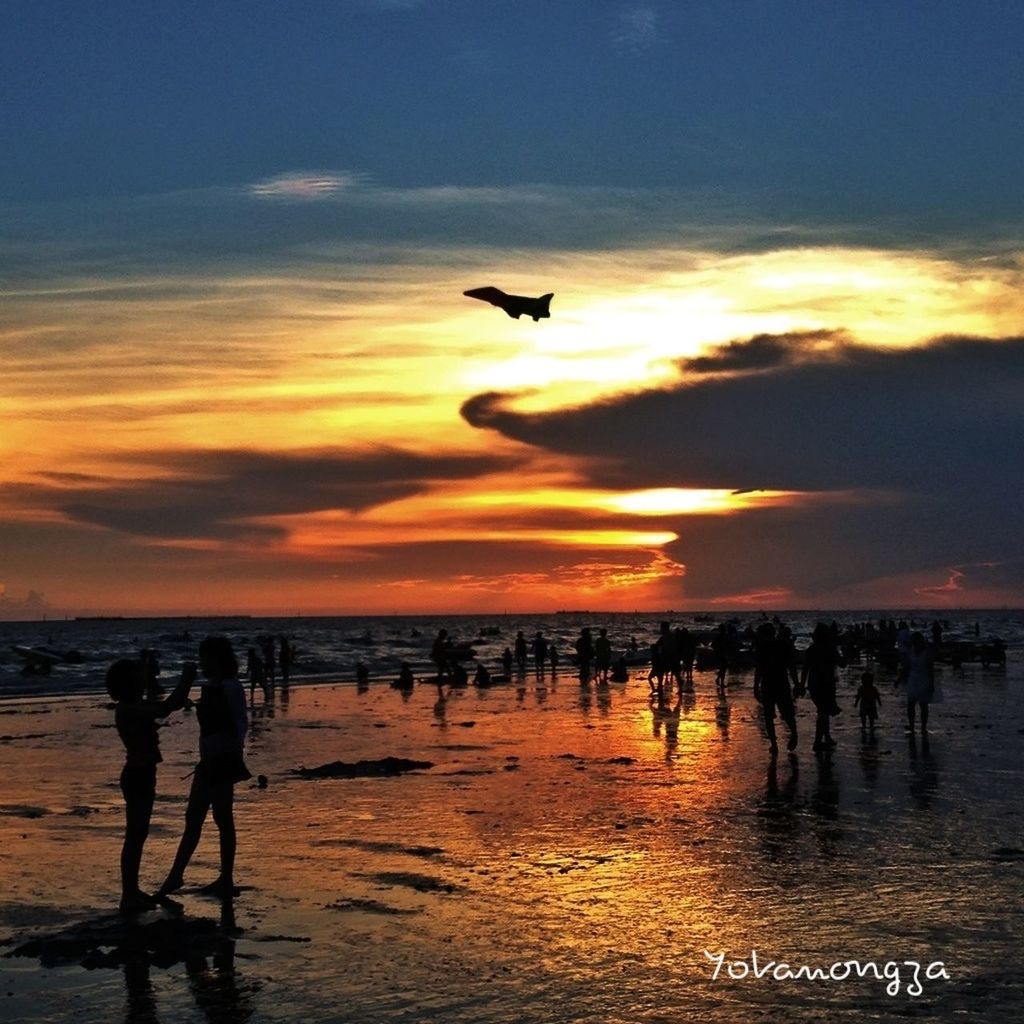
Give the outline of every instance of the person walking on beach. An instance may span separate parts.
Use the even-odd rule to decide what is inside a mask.
[[[792,693],[790,688],[791,650],[790,645],[776,638],[774,627],[768,621],[758,627],[755,637],[755,660],[754,691],[755,699],[762,704],[765,728],[770,744],[770,751],[774,756],[778,751],[775,724],[776,710],[788,727],[790,735],[787,747],[789,751],[795,751],[797,744],[797,730]]]
[[[820,621],[815,628],[811,644],[805,653],[800,685],[807,690],[816,709],[815,737],[812,749],[817,752],[833,749],[836,745],[830,734],[830,718],[838,711],[836,695],[836,669],[846,665],[834,642],[831,630]]]
[[[869,730],[873,733],[878,710],[881,701],[879,692],[874,684],[875,675],[871,672],[864,672],[861,677],[861,683],[855,698],[855,706],[859,707],[862,732]]]
[[[535,668],[535,673],[538,678],[543,676],[545,664],[547,658],[548,646],[542,632],[538,630],[532,642],[532,646]]]
[[[250,646],[247,652],[247,664],[246,669],[249,679],[249,696],[250,702],[254,702],[255,689],[259,685],[264,695],[264,699],[268,700],[270,695],[266,677],[265,662],[255,646]]]
[[[669,622],[663,621],[660,625],[659,637],[656,643],[659,654],[659,660],[664,676],[671,688],[673,679],[681,689],[682,682],[680,658],[675,636]]]
[[[693,686],[693,674],[697,645],[695,636],[685,627],[681,627],[676,632],[676,641],[681,663],[683,678],[687,685]]]
[[[139,876],[143,847],[148,836],[156,788],[157,765],[161,762],[157,721],[184,707],[197,674],[195,664],[186,661],[183,667],[180,682],[165,700],[146,699],[148,680],[145,664],[141,660],[122,659],[111,665],[106,674],[106,688],[115,705],[115,725],[125,750],[125,761],[120,778],[120,786],[125,802],[125,834],[120,859],[121,887],[120,911],[127,914],[140,912],[153,906],[155,900],[139,888]]]
[[[726,674],[728,667],[731,642],[727,629],[727,624],[721,623],[717,628],[711,640],[711,647],[713,655],[716,673],[716,686],[720,691],[725,689]]]
[[[927,733],[929,703],[941,701],[941,695],[937,689],[934,672],[934,655],[921,632],[914,632],[911,638],[907,669],[906,687],[908,731],[913,734],[915,727],[915,705],[920,707],[921,734]]]
[[[432,644],[430,657],[437,670],[437,682],[439,686],[445,677],[450,677],[450,665],[449,658],[451,643],[448,639],[448,630],[441,628]]]
[[[264,636],[260,641],[265,668],[267,685],[272,693],[275,683],[275,641],[273,636]]]
[[[524,673],[526,669],[527,659],[527,642],[524,633],[521,629],[517,634],[514,644],[516,665],[519,672]]]
[[[548,652],[548,659],[551,667],[552,681],[556,680],[559,661],[559,653],[556,645],[552,643],[549,647]]]
[[[200,759],[194,772],[185,815],[185,827],[173,865],[158,894],[164,895],[177,891],[184,883],[184,873],[198,845],[208,812],[212,809],[220,840],[220,874],[203,892],[227,898],[234,896],[234,865],[237,843],[233,809],[234,785],[252,777],[243,760],[244,742],[248,727],[245,694],[238,677],[238,664],[230,640],[221,636],[209,636],[199,644],[199,668],[205,680],[196,708],[200,731]]]

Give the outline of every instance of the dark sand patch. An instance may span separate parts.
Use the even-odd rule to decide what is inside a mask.
[[[363,850],[374,853],[394,853],[427,859],[439,856],[445,852],[443,848],[430,846],[407,846],[400,843],[384,841],[374,841],[351,838],[330,838],[318,841],[313,845],[322,846],[343,846]]]
[[[386,886],[399,886],[413,889],[418,892],[425,893],[453,893],[460,891],[461,887],[432,876],[406,872],[381,872],[377,873],[365,873],[358,876],[374,881]]]
[[[1003,846],[995,849],[990,853],[990,859],[1000,862],[1015,862],[1024,861],[1024,849]]]
[[[32,805],[13,804],[11,805],[0,805],[0,816],[17,817],[21,817],[29,819],[37,819],[51,813],[50,809]]]
[[[419,913],[419,909],[395,907],[372,899],[345,899],[326,905],[327,909],[345,912],[360,912],[376,914],[386,916],[407,916]]]
[[[434,762],[410,760],[391,756],[377,760],[364,760],[353,763],[336,761],[312,768],[298,768],[293,773],[304,778],[346,778],[373,777],[391,777],[411,772],[424,770],[434,767]]]

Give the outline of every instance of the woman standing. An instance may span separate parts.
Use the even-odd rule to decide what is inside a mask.
[[[243,747],[248,724],[244,691],[238,679],[238,664],[230,641],[226,637],[211,636],[202,641],[199,648],[199,668],[205,679],[196,708],[200,731],[200,759],[194,773],[186,811],[185,827],[172,868],[159,893],[170,894],[184,885],[184,873],[199,842],[207,814],[212,809],[220,840],[220,875],[203,891],[224,897],[235,895],[233,874],[236,849],[236,835],[233,811],[234,785],[251,777],[243,759]]]
[[[800,685],[806,689],[816,708],[815,738],[812,750],[816,752],[833,749],[836,745],[830,734],[830,718],[837,711],[836,690],[836,669],[846,664],[839,653],[828,626],[820,621],[815,628],[811,644],[805,653]]]
[[[922,734],[927,732],[929,704],[942,700],[936,685],[934,673],[934,655],[921,632],[914,632],[910,639],[906,687],[908,724],[909,731],[913,734],[915,727],[915,705],[920,705],[920,717]]]

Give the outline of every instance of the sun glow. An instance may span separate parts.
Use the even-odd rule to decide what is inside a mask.
[[[172,274],[111,271],[109,280],[85,274],[3,293],[6,316],[0,330],[0,410],[8,426],[0,440],[0,510],[13,522],[69,527],[122,544],[132,557],[169,546],[195,554],[265,565],[283,587],[291,565],[308,566],[320,557],[364,566],[374,555],[407,545],[504,544],[552,552],[657,551],[679,540],[679,516],[738,515],[751,509],[840,499],[778,490],[743,492],[675,487],[623,490],[596,487],[590,468],[472,426],[458,415],[461,403],[485,390],[516,393],[508,402],[519,413],[568,407],[679,382],[680,361],[715,351],[715,346],[761,334],[838,330],[865,344],[908,347],[946,333],[1003,338],[1017,333],[1024,314],[1024,290],[1013,262],[958,261],[923,252],[821,246],[739,254],[676,248],[623,249],[598,253],[421,250],[414,260],[389,260],[387,252],[318,253],[273,273],[179,269]],[[140,466],[161,466],[160,453],[223,449],[285,454],[314,450],[376,450],[406,450],[427,458],[457,454],[510,457],[515,472],[481,471],[462,480],[411,479],[359,512],[331,508],[236,515],[229,526],[258,527],[184,536],[116,534],[88,520],[69,523],[76,488],[124,487],[125,475]],[[461,295],[466,286],[487,282],[524,295],[555,292],[550,321],[516,320]],[[64,564],[38,578],[34,561],[12,585],[58,592],[68,587]],[[640,585],[633,567],[623,571],[623,590]],[[176,482],[187,492],[190,482],[182,469]]]

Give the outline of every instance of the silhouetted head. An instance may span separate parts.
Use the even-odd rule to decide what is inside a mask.
[[[813,632],[813,641],[821,643],[827,642],[830,638],[830,631],[828,626],[823,622],[818,622]]]
[[[926,642],[922,632],[914,632],[911,636],[911,644],[914,650],[920,651],[926,647]]]
[[[141,699],[145,690],[146,683],[145,668],[141,661],[136,659],[121,659],[111,665],[106,674],[105,680],[107,692],[115,702],[129,701]]]
[[[874,675],[871,671],[867,671],[862,674],[861,679],[861,684],[865,686],[874,684]]]
[[[208,636],[199,644],[199,661],[201,672],[207,679],[216,680],[232,678],[238,675],[239,666],[231,642],[228,638],[221,636]]]

